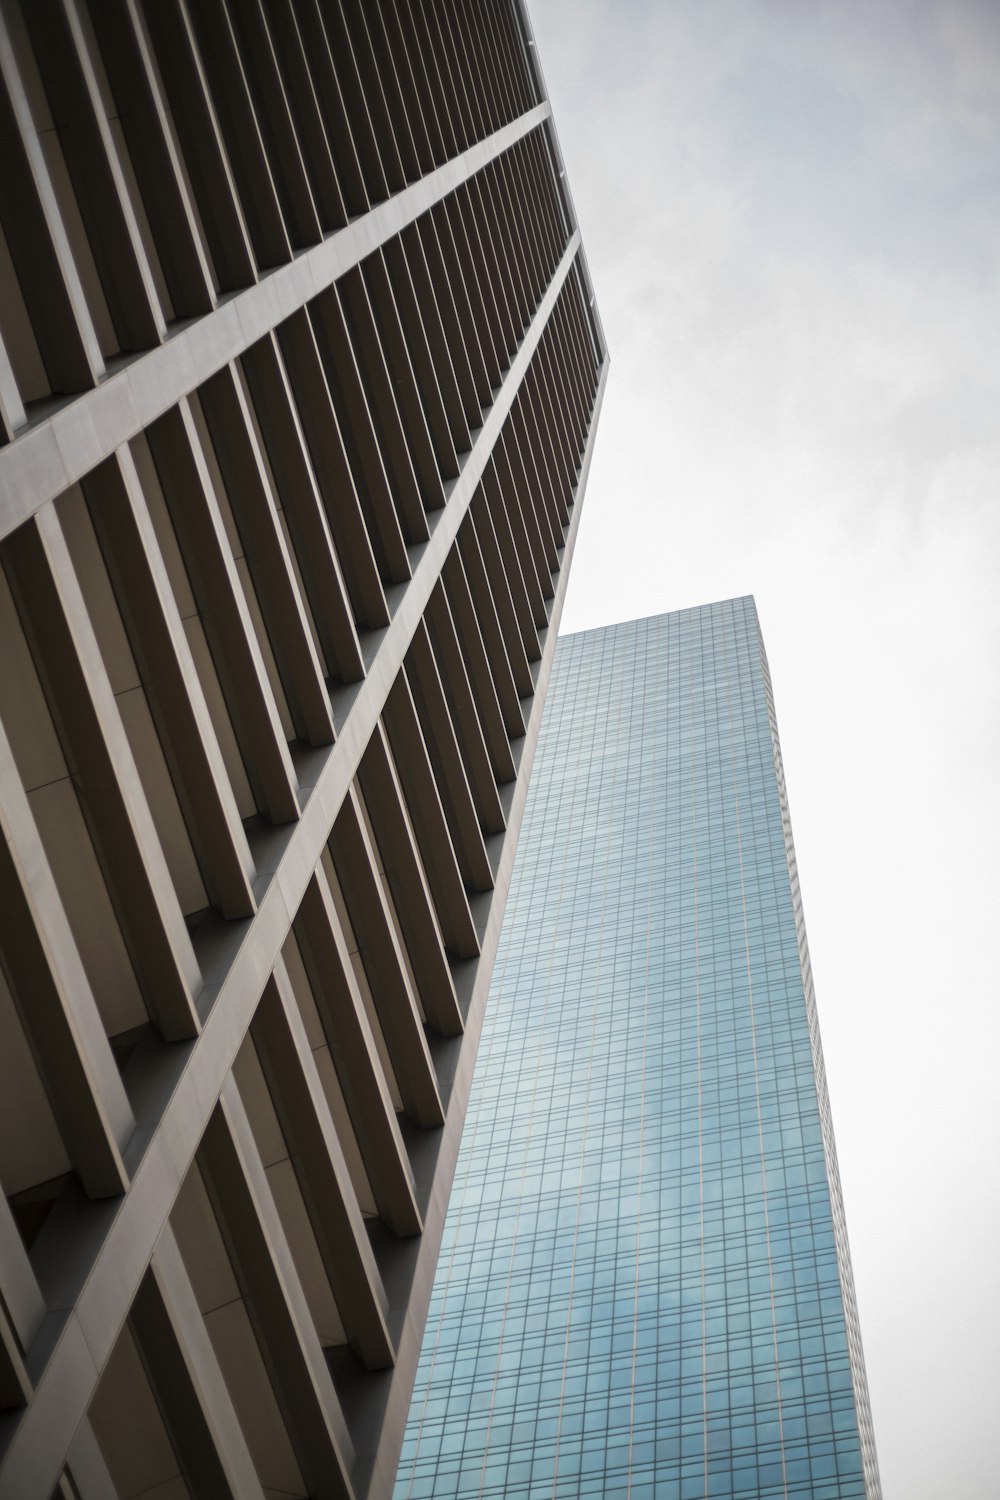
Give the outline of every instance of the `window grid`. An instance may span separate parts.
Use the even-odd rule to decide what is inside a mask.
[[[856,1314],[842,1287],[846,1251],[822,1074],[814,1068],[811,985],[792,891],[797,892],[766,664],[750,597],[565,638],[559,643],[396,1485],[395,1497],[610,1496],[680,1500],[720,1496],[870,1500],[878,1494],[863,1373],[853,1334]]]

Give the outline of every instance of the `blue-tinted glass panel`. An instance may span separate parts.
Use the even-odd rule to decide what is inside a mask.
[[[564,638],[558,647],[395,1492],[396,1497],[549,1496],[875,1500],[878,1489],[829,1118],[768,673],[751,598]]]

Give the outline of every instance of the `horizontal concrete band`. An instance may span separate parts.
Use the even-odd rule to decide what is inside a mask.
[[[0,451],[0,538],[7,535],[47,502],[88,473],[123,444],[341,277],[550,117],[550,105],[545,101],[347,225],[191,324],[171,335],[165,344],[142,355],[26,432]]]
[[[574,232],[501,386],[414,568],[413,576],[384,635],[338,740],[332,747],[240,950],[224,974],[206,974],[206,983],[219,986],[202,1034],[142,1157],[91,1272],[37,1382],[33,1402],[25,1412],[0,1465],[0,1497],[9,1500],[54,1489],[69,1448],[132,1303],[189,1164],[193,1158],[338,813],[352,783],[495,444],[558,299],[577,258],[581,236]],[[503,901],[501,893],[490,916],[490,944],[495,947]],[[517,123],[521,134],[546,116],[536,110]],[[504,850],[504,888],[513,854],[513,844]],[[551,631],[543,663],[546,674],[555,638]],[[537,734],[540,693],[532,711],[532,731]],[[510,142],[502,131],[487,146],[505,138],[493,155]],[[553,605],[561,604],[565,569]],[[269,282],[245,295],[252,297],[266,290]],[[518,777],[518,796],[523,797],[524,778]],[[245,342],[260,336],[256,326]],[[228,350],[212,368],[231,356]]]
[[[497,867],[495,893],[482,941],[481,958],[467,1016],[462,1051],[452,1086],[436,1169],[435,1186],[425,1216],[417,1266],[386,1404],[386,1419],[379,1428],[379,1446],[373,1457],[367,1500],[389,1500],[393,1487],[442,1238],[494,964],[544,706],[546,692],[582,509],[578,503],[572,511],[550,616],[550,624],[539,671],[501,856]],[[606,354],[601,369],[576,495],[584,494],[592,461],[599,417],[610,363]]]

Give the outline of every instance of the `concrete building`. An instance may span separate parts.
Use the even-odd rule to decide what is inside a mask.
[[[837,1166],[770,679],[752,598],[567,636],[558,647],[395,1493],[397,1500],[536,1496],[644,1500],[878,1500],[880,1489]]]
[[[0,0],[0,954],[0,1495],[6,1500],[204,1500],[387,1495],[392,1485],[608,361],[527,24],[514,0]]]

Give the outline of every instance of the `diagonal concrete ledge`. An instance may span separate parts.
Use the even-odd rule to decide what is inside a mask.
[[[0,538],[27,520],[38,508],[84,476],[119,447],[343,275],[550,117],[550,106],[546,101],[423,177],[290,262],[267,273],[257,284],[221,302],[215,310],[173,333],[163,345],[140,356],[17,437],[0,452]]]
[[[531,710],[525,732],[522,755],[508,818],[508,828],[496,873],[496,885],[482,938],[482,959],[478,967],[468,1009],[465,1034],[448,1093],[448,1111],[436,1163],[434,1185],[419,1241],[414,1241],[416,1262],[407,1289],[406,1314],[397,1349],[396,1363],[383,1394],[384,1408],[372,1417],[367,1429],[354,1432],[358,1452],[357,1469],[367,1479],[366,1500],[390,1500],[419,1356],[473,1076],[488,995],[540,727],[544,703],[582,507],[573,505]],[[604,356],[575,496],[583,496],[593,456],[599,415],[605,392],[610,360]]]

